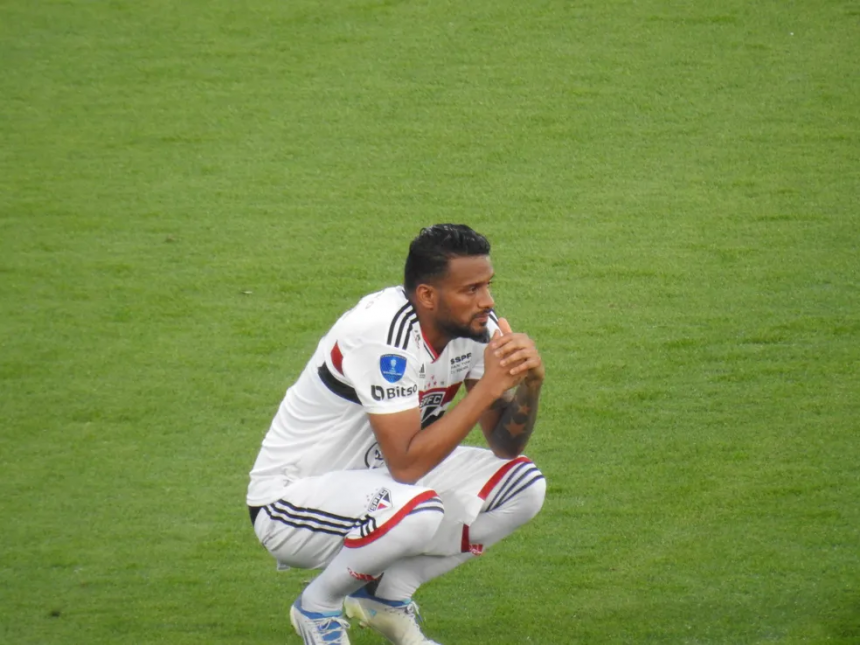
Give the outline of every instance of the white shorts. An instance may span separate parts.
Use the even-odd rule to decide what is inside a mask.
[[[500,459],[487,449],[471,447],[458,447],[448,458],[414,485],[397,483],[386,469],[337,471],[296,481],[286,486],[279,500],[261,508],[254,523],[254,530],[259,540],[278,561],[279,568],[296,567],[306,569],[324,568],[345,544],[358,545],[382,535],[417,505],[437,496],[441,498],[445,511],[444,521],[424,552],[429,555],[452,555],[469,550],[468,529],[496,491],[504,487],[522,471],[535,469],[526,456],[510,460]]]

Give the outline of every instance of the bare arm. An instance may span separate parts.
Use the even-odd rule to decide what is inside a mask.
[[[526,376],[517,366],[505,362],[506,353],[496,355],[491,342],[484,351],[485,372],[480,380],[471,382],[468,393],[452,410],[422,430],[419,407],[392,414],[369,414],[370,422],[389,470],[395,480],[405,483],[414,483],[435,467],[453,451],[490,410],[494,403],[508,390],[517,386]]]
[[[503,458],[512,458],[522,454],[534,430],[537,417],[542,381],[523,381],[514,391],[507,393],[495,401],[486,412],[481,415],[480,424],[488,445],[497,456]],[[477,381],[467,381],[466,386],[468,391]]]
[[[413,484],[445,459],[463,440],[479,421],[481,416],[498,397],[498,392],[478,382],[474,388],[448,413],[422,430],[419,407],[397,413],[370,415],[370,422],[389,470],[396,481]]]
[[[523,374],[524,378],[515,390],[509,391],[495,401],[490,408],[481,415],[480,424],[488,444],[496,455],[503,458],[513,458],[523,452],[534,429],[537,417],[540,393],[545,374],[541,358],[532,340],[526,334],[514,334],[505,318],[501,318],[499,322],[502,335],[493,339],[487,349],[501,359],[501,366],[515,366],[510,371],[512,375]],[[480,381],[466,381],[467,392],[471,390]]]

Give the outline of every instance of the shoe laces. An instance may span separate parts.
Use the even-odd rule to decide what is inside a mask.
[[[340,617],[324,617],[326,618],[311,619],[315,626],[318,634],[323,643],[331,643],[336,644],[342,642],[341,640],[345,635],[346,630],[349,628],[349,623],[344,619]]]
[[[397,608],[388,608],[393,612],[403,614],[414,624],[416,628],[420,628],[420,625],[424,622],[423,618],[420,614],[418,605],[413,601],[407,605]]]
[[[410,618],[417,623],[423,623],[423,618],[420,614],[418,605],[413,601],[404,608],[405,612],[409,615]]]

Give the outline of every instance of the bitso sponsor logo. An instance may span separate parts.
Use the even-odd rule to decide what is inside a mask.
[[[418,392],[418,387],[416,383],[408,387],[401,386],[387,387],[388,388],[375,385],[371,386],[371,394],[374,400],[379,401],[413,395]]]

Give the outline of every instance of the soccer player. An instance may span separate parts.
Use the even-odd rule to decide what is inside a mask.
[[[282,568],[322,569],[290,608],[291,623],[306,645],[349,645],[347,618],[357,618],[396,645],[439,645],[422,634],[413,595],[420,585],[477,556],[535,516],[544,502],[545,482],[541,471],[522,453],[535,426],[544,368],[534,342],[525,334],[513,332],[505,319],[496,317],[490,287],[494,274],[486,238],[464,225],[443,224],[424,228],[410,245],[402,284],[364,297],[328,330],[296,383],[290,387],[273,420],[250,475],[247,501],[256,535]],[[459,445],[477,424],[481,427],[489,449]],[[462,384],[466,395],[447,411]]]

